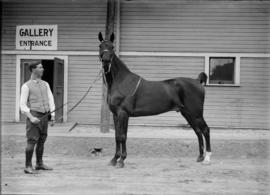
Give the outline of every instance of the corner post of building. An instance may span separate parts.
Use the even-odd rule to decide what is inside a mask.
[[[110,122],[110,113],[108,105],[106,99],[107,101],[107,90],[104,82],[103,80],[102,92],[102,96],[101,115],[101,132],[104,133],[109,132]],[[116,3],[115,0],[107,0],[107,9],[106,28],[106,34],[105,36],[108,41],[110,39],[110,35],[114,32],[114,23]]]

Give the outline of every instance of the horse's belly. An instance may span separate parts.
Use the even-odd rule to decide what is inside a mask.
[[[155,115],[170,111],[172,108],[172,102],[167,99],[156,97],[154,98],[149,99],[145,98],[144,100],[139,100],[136,104],[136,105],[132,114],[132,116],[146,116]]]
[[[144,110],[137,110],[133,113],[129,115],[132,117],[136,117],[145,116],[151,116],[161,114],[169,111],[171,110],[155,110],[157,111],[153,110],[148,110],[150,111]]]

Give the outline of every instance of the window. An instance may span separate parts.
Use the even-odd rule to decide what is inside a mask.
[[[214,57],[208,56],[206,60],[206,72],[208,76],[208,80],[207,84],[210,85],[231,86],[238,86],[239,84],[239,69],[240,71],[239,62],[239,58],[237,57]]]

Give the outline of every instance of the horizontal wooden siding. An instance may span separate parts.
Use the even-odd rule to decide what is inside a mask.
[[[98,42],[97,36],[99,31],[104,31],[106,19],[106,0],[92,0],[87,2],[75,2],[77,3],[67,2],[57,3],[57,1],[53,2],[55,3],[42,1],[44,2],[35,3],[35,1],[26,3],[24,2],[18,2],[14,3],[4,2],[2,5],[2,35],[1,37],[3,50],[15,50],[15,39],[16,25],[27,25],[58,24],[58,50],[80,50],[95,51],[97,50]]]
[[[269,52],[268,42],[269,34],[269,17],[270,1],[210,1],[206,0],[200,1],[185,1],[171,0],[167,1],[157,0],[151,0],[147,1],[139,0],[137,1],[122,1],[121,18],[121,51],[146,51],[169,52],[238,52],[240,53],[251,52],[255,53],[260,52]]]
[[[269,123],[270,119],[270,73],[269,58],[241,58],[241,64],[240,87],[222,87],[206,86],[206,95],[204,109],[204,116],[209,126],[233,128],[253,128],[270,129]],[[196,78],[199,73],[204,70],[204,58],[198,57],[140,57],[122,56],[122,60],[126,63],[130,70],[140,75],[146,79],[153,80],[160,80],[177,77],[187,77]],[[179,126],[186,125],[187,123],[179,113],[173,112],[170,112],[156,116],[132,118],[130,120],[130,125]]]
[[[1,121],[7,121],[12,122],[10,121],[15,121],[15,111],[16,91],[16,59],[15,55],[1,55]]]
[[[69,56],[68,85],[68,109],[72,108],[84,95],[88,89],[92,84],[92,83],[97,76],[100,70],[100,65],[97,56]],[[74,121],[87,124],[100,124],[100,114],[102,95],[102,79],[99,79],[93,86],[88,94],[84,100],[73,111],[68,114],[68,122],[74,122]]]

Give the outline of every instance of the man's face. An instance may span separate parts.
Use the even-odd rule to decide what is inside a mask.
[[[43,75],[44,69],[42,65],[43,64],[38,64],[34,70],[33,68],[33,72],[38,76],[42,77]]]

